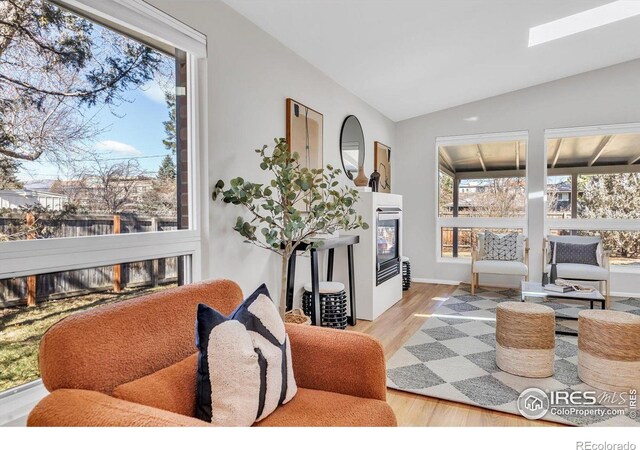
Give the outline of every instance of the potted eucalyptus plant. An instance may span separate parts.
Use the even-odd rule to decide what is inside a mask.
[[[290,151],[285,139],[277,137],[273,151],[268,151],[268,145],[254,151],[261,157],[260,168],[271,175],[270,183],[265,184],[249,182],[240,177],[229,180],[230,187],[225,190],[225,183],[220,179],[216,184],[211,195],[214,201],[220,198],[223,202],[241,206],[246,210],[246,214],[238,217],[233,228],[249,243],[281,255],[281,278],[279,302],[280,315],[284,317],[286,302],[286,282],[288,261],[297,245],[305,241],[310,242],[309,248],[316,248],[323,242],[319,239],[308,240],[323,234],[333,234],[336,230],[368,229],[367,225],[354,209],[354,205],[358,199],[358,191],[340,183],[338,179],[342,171],[330,165],[319,169],[310,169],[301,165],[298,153]]]

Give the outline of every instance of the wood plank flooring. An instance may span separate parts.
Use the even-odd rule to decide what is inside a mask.
[[[558,424],[541,421],[531,421],[522,417],[449,401],[388,389],[387,400],[395,412],[400,426],[558,426]],[[383,346],[387,359],[392,355],[418,330],[441,303],[455,290],[457,286],[413,283],[411,288],[404,292],[403,299],[374,321],[359,320],[357,324],[349,329],[366,333],[380,340]]]

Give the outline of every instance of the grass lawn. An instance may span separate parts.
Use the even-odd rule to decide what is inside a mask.
[[[118,295],[112,292],[98,293],[39,303],[35,308],[23,306],[0,309],[0,392],[26,383],[40,377],[38,365],[38,348],[41,337],[50,327],[62,319],[74,313],[105,304],[117,302],[176,286],[172,284],[154,288],[144,287],[140,288],[126,289]]]

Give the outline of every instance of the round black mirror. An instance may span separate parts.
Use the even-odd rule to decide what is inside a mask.
[[[345,173],[349,179],[353,180],[357,175],[360,167],[364,166],[365,154],[365,144],[363,131],[360,123],[356,116],[350,115],[344,120],[341,131],[340,142],[341,159]]]

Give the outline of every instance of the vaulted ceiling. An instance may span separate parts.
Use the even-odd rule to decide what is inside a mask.
[[[529,28],[608,3],[610,0],[347,0],[223,0],[228,4],[343,86],[395,121],[401,120],[623,62],[640,57],[640,15],[534,47],[528,48]]]

